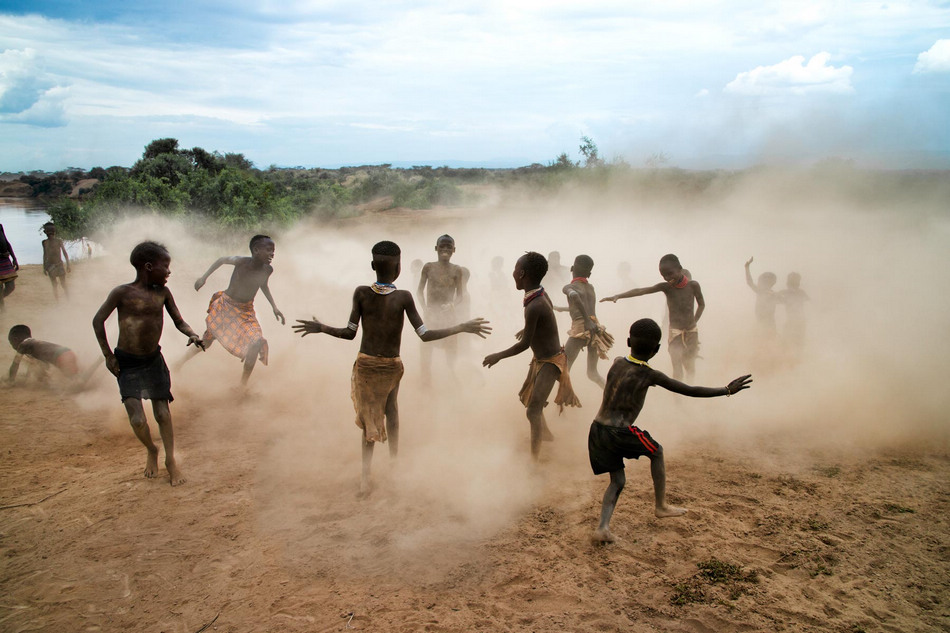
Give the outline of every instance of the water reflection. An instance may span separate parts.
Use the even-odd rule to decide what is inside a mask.
[[[42,248],[41,243],[45,236],[41,229],[42,225],[50,219],[43,205],[37,204],[30,200],[14,199],[0,199],[0,224],[4,226],[4,231],[17,256],[18,261],[21,265],[30,264],[42,264]],[[70,258],[74,253],[69,250]]]

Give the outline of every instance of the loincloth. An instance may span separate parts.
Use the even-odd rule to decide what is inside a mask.
[[[268,362],[268,343],[263,337],[262,329],[256,317],[253,301],[241,303],[234,300],[222,290],[213,295],[210,302],[206,319],[206,330],[202,338],[206,344],[217,339],[227,351],[238,358],[245,359],[249,349],[260,341],[262,343],[259,354],[260,360],[266,366]]]
[[[18,276],[18,273],[8,253],[2,253],[0,256],[0,283],[11,281],[15,280]]]
[[[359,353],[353,367],[351,382],[351,395],[356,413],[356,425],[361,428],[366,442],[384,442],[388,439],[385,423],[386,404],[391,393],[398,387],[404,372],[403,364],[400,358],[378,357]]]
[[[585,341],[585,346],[591,346],[597,353],[599,358],[605,360],[609,360],[608,351],[614,344],[614,340],[613,336],[606,332],[605,328],[601,327],[597,318],[592,316],[590,319],[599,329],[593,334],[586,328],[585,322],[583,318],[573,320],[570,330],[566,333],[571,338]]]
[[[50,277],[66,277],[66,270],[65,266],[63,262],[56,262],[44,267],[46,274]]]
[[[694,327],[686,330],[674,328],[671,327],[669,334],[669,344],[671,348],[675,345],[682,347],[687,358],[696,357],[698,354],[700,344],[698,334],[698,328]]]
[[[117,348],[113,352],[119,365],[119,374],[117,378],[122,402],[129,398],[174,401],[170,389],[170,374],[159,347],[149,355],[134,355]]]
[[[528,374],[519,393],[519,398],[526,408],[531,400],[534,390],[537,377],[544,364],[554,365],[559,371],[558,379],[559,387],[554,401],[559,407],[561,413],[565,406],[581,407],[580,402],[573,390],[567,365],[566,355],[563,350],[554,356],[546,359],[533,358],[530,364]]]

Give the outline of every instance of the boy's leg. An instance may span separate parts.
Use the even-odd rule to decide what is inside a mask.
[[[684,508],[667,505],[666,501],[665,492],[666,481],[665,476],[665,465],[663,453],[661,446],[655,453],[649,456],[651,463],[651,473],[654,485],[655,499],[655,515],[660,518],[680,516],[688,511]]]
[[[159,427],[165,452],[165,464],[170,477],[170,482],[172,486],[179,485],[185,481],[178,468],[174,455],[174,436],[171,418],[167,400],[152,400],[153,412]]]
[[[605,385],[605,382],[603,378],[599,373],[597,368],[599,359],[597,351],[593,345],[588,346],[587,369],[587,377],[593,382],[603,389]]]
[[[682,337],[678,337],[669,343],[669,351],[671,358],[673,370],[672,376],[675,380],[682,381],[684,373],[684,359],[685,349],[682,341]]]
[[[68,299],[69,298],[69,294],[67,286],[67,277],[64,273],[64,275],[60,277],[60,282],[63,292],[64,296]]]
[[[141,399],[135,398],[126,398],[124,403],[129,419],[131,425],[135,434],[142,443],[147,448],[147,462],[144,474],[146,478],[150,478],[155,477],[158,471],[157,461],[158,449],[152,440],[143,407]]]
[[[553,441],[553,436],[547,426],[543,413],[543,409],[559,374],[557,367],[549,363],[544,363],[537,375],[533,392],[527,408],[527,416],[530,425],[531,441],[531,452],[535,460],[539,457],[541,441]]]
[[[568,338],[564,348],[567,360],[569,370],[586,343],[582,339],[574,338]]]
[[[398,394],[399,386],[398,384],[390,393],[387,399],[385,412],[386,420],[386,427],[389,446],[390,456],[394,458],[398,453],[399,431]]]
[[[592,541],[596,543],[611,543],[616,540],[609,529],[609,524],[617,503],[619,496],[625,485],[625,472],[623,468],[610,472],[610,482],[605,492],[602,503],[602,508],[599,526],[592,536]]]
[[[54,297],[54,299],[58,300],[58,293],[56,283],[56,278],[53,274],[49,274],[49,279],[51,283],[52,290]]]
[[[362,461],[361,478],[359,491],[357,496],[361,498],[369,495],[372,489],[370,477],[371,465],[375,442],[366,442],[365,434],[361,437],[362,449]]]
[[[11,280],[4,283],[2,296],[5,297],[10,295],[14,291],[15,287],[15,280]]]
[[[251,373],[255,366],[264,343],[264,339],[260,339],[249,347],[244,359],[244,363],[241,384],[246,385]]]

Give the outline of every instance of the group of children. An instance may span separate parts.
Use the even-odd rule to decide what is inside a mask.
[[[531,455],[538,459],[543,442],[553,439],[543,414],[555,382],[559,386],[554,401],[560,408],[581,405],[571,386],[570,366],[585,347],[588,353],[587,376],[604,390],[601,405],[590,427],[587,447],[594,474],[610,473],[595,542],[613,542],[608,523],[625,482],[623,459],[649,457],[655,492],[655,514],[659,517],[678,516],[686,511],[666,504],[663,447],[635,424],[649,387],[656,385],[677,393],[695,397],[728,396],[748,388],[752,378],[746,374],[719,388],[694,387],[680,381],[684,373],[692,379],[698,347],[697,323],[704,311],[701,286],[687,274],[674,254],[660,259],[661,283],[603,298],[604,302],[662,292],[666,297],[670,321],[669,347],[674,369],[672,379],[647,364],[660,348],[661,329],[652,319],[640,319],[631,326],[627,340],[630,353],[614,360],[604,379],[597,370],[598,359],[605,359],[614,341],[596,318],[596,294],[589,280],[595,262],[587,255],[579,255],[570,269],[571,279],[562,289],[568,305],[558,309],[541,284],[549,270],[549,261],[540,253],[528,252],[517,259],[512,273],[515,287],[523,292],[524,327],[511,347],[484,357],[485,368],[530,349],[533,359],[519,394],[529,422]],[[93,318],[93,328],[108,369],[118,378],[120,395],[135,434],[147,449],[146,478],[158,474],[158,449],[151,437],[142,400],[150,399],[165,451],[165,464],[173,486],[185,481],[174,457],[174,434],[168,405],[172,400],[170,374],[159,345],[165,312],[196,352],[206,350],[215,339],[245,363],[241,383],[246,383],[258,359],[266,364],[269,349],[252,306],[258,290],[263,292],[280,324],[286,323],[268,288],[276,246],[270,237],[258,234],[250,240],[250,255],[218,258],[193,285],[199,291],[212,273],[225,264],[233,266],[230,284],[211,298],[204,335],[199,336],[183,319],[167,286],[172,258],[164,245],[146,241],[133,248],[129,259],[137,274],[133,281],[113,289]],[[391,456],[397,455],[399,431],[398,392],[404,370],[399,351],[405,319],[425,344],[468,332],[486,338],[492,331],[483,317],[458,322],[458,306],[466,300],[467,270],[450,262],[456,243],[445,234],[436,243],[437,260],[421,267],[417,293],[431,330],[417,310],[413,294],[394,285],[401,272],[400,246],[387,240],[373,245],[371,266],[376,282],[355,288],[348,323],[336,328],[314,319],[297,321],[292,329],[303,336],[320,333],[352,341],[362,326],[361,344],[352,371],[351,394],[361,435],[362,461],[359,495],[372,491],[371,464],[375,443],[388,441]],[[33,340],[28,329],[10,333],[10,341],[19,355],[31,355],[52,364],[68,374],[77,374],[75,355],[64,348]],[[565,347],[561,345],[555,309],[569,312],[572,322]],[[118,314],[119,336],[114,348],[109,344],[104,324],[113,312]]]

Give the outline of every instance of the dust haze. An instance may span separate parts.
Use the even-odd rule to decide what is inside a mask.
[[[218,436],[246,435],[255,479],[234,484],[253,487],[260,528],[282,541],[288,561],[317,572],[329,568],[427,578],[464,560],[473,545],[505,528],[544,499],[570,508],[590,504],[578,483],[592,479],[586,452],[587,429],[600,404],[600,390],[584,376],[584,351],[571,373],[584,408],[559,415],[552,404],[545,413],[557,440],[544,446],[542,464],[530,464],[527,421],[517,393],[528,367],[529,352],[484,370],[480,359],[513,344],[522,319],[520,299],[510,275],[515,260],[526,251],[559,252],[566,267],[582,252],[596,261],[590,280],[600,297],[660,282],[658,259],[673,252],[702,286],[707,308],[699,324],[701,347],[695,384],[719,386],[744,373],[753,373],[753,388],[732,398],[691,399],[652,389],[639,421],[667,450],[671,491],[676,491],[676,463],[696,447],[746,450],[750,460],[781,461],[787,470],[816,450],[826,455],[909,445],[947,446],[950,397],[943,383],[950,356],[947,252],[950,241],[947,194],[922,196],[910,186],[873,201],[852,194],[851,181],[875,176],[856,172],[816,185],[806,173],[749,174],[725,195],[711,199],[670,196],[650,201],[611,190],[577,190],[552,198],[487,196],[479,207],[376,215],[328,224],[306,222],[271,233],[277,245],[270,290],[289,323],[281,327],[261,294],[254,305],[270,346],[270,365],[255,368],[248,398],[237,393],[242,363],[216,344],[174,373],[172,413],[178,437],[186,439],[197,417]],[[416,291],[411,261],[434,261],[436,238],[446,232],[456,239],[454,262],[470,269],[471,316],[490,318],[494,332],[487,340],[462,333],[454,379],[441,349],[433,351],[434,384],[421,386],[419,340],[407,326],[401,351],[407,370],[400,389],[401,442],[399,459],[391,461],[386,444],[377,446],[373,466],[377,489],[367,501],[355,500],[360,466],[360,438],[350,398],[350,373],[359,343],[320,335],[295,336],[289,327],[295,320],[314,317],[333,326],[346,325],[354,287],[374,281],[369,248],[377,241],[390,238],[402,247],[402,273],[395,285]],[[135,278],[127,256],[135,242],[153,238],[167,245],[173,257],[169,286],[185,319],[200,334],[211,293],[226,287],[232,268],[222,266],[197,293],[192,284],[218,256],[246,254],[249,235],[210,240],[183,223],[147,216],[128,220],[101,238],[108,253],[71,278],[72,301],[30,323],[37,337],[71,346],[87,364],[100,354],[89,321],[111,288]],[[800,272],[808,301],[806,349],[799,362],[761,348],[755,337],[754,293],[745,285],[743,263],[752,256],[752,273],[775,272],[781,290],[789,272]],[[628,327],[637,318],[665,319],[663,294],[598,304],[598,317],[618,341],[611,355],[622,356]],[[104,424],[137,451],[112,379],[101,370],[93,389],[76,397],[82,409],[101,411]],[[162,346],[170,367],[185,355],[185,339],[167,319]],[[192,487],[215,475],[214,464],[193,464],[185,448],[178,457]],[[493,292],[488,275],[493,257],[504,257],[505,290]],[[667,373],[671,368],[665,342],[651,365]],[[779,437],[780,453],[758,451],[762,439]],[[631,477],[648,478],[646,465],[630,463]],[[618,267],[629,262],[632,285],[620,280]],[[558,287],[547,285],[556,303],[566,304]],[[570,321],[559,313],[562,345]],[[116,342],[115,316],[107,324],[111,344]],[[777,316],[780,332],[785,311],[779,306]]]

